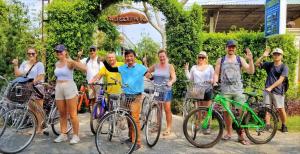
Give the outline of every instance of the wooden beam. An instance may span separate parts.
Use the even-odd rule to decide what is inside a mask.
[[[250,9],[248,13],[243,17],[241,21],[244,21],[246,18],[257,10],[257,8],[253,9]]]

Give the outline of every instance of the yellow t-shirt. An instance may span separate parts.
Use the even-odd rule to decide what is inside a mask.
[[[100,75],[106,77],[106,82],[109,83],[115,83],[115,81],[111,79],[111,77],[120,81],[122,81],[121,78],[121,77],[120,73],[114,72],[110,72],[104,67],[102,67],[98,73]],[[109,94],[118,94],[122,93],[122,89],[120,83],[117,83],[117,85],[108,86],[106,92]],[[112,67],[117,67],[122,65],[125,63],[120,62],[116,62],[116,64]]]

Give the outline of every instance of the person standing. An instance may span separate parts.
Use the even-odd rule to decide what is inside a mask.
[[[104,66],[100,58],[100,57],[97,56],[97,50],[96,46],[90,46],[89,53],[89,57],[84,58],[80,60],[81,57],[83,53],[82,51],[78,52],[77,59],[77,61],[79,61],[83,64],[85,64],[87,69],[86,72],[86,81],[88,82],[98,73],[100,69]],[[99,90],[99,86],[92,86],[96,88],[92,88],[91,86],[88,86],[88,96],[90,103],[90,107],[92,107],[96,100],[96,95]],[[102,80],[98,81],[101,83],[104,81]]]
[[[162,84],[166,83],[168,87],[167,88],[165,94],[164,99],[162,102],[161,107],[163,106],[165,111],[166,117],[167,127],[164,133],[163,134],[164,136],[168,136],[171,134],[172,122],[171,102],[172,98],[172,85],[175,83],[176,79],[176,75],[174,67],[172,64],[169,64],[167,54],[165,50],[159,50],[158,55],[159,59],[159,63],[152,66],[148,69],[148,73],[153,73],[153,77],[155,85],[156,84]]]
[[[237,45],[236,40],[228,40],[226,44],[226,48],[227,54],[223,57],[218,59],[216,62],[214,77],[214,85],[218,82],[220,76],[220,87],[222,92],[226,98],[240,102],[245,102],[245,96],[243,95],[242,70],[245,70],[249,74],[253,74],[255,70],[253,61],[253,57],[251,52],[249,48],[246,48],[245,58],[248,60],[249,64],[247,63],[245,59],[241,57],[236,55]],[[232,136],[233,129],[232,128],[232,120],[229,114],[225,110],[224,114],[224,118],[226,127],[226,133],[222,139],[225,140],[229,140]],[[237,131],[238,133],[238,140],[241,144],[245,145],[250,143],[245,139],[245,134],[242,129]],[[241,110],[238,111],[241,112]]]
[[[204,106],[208,106],[211,104],[212,94],[212,90],[210,85],[214,84],[213,83],[214,74],[214,70],[213,66],[208,64],[208,57],[206,52],[202,51],[198,54],[197,65],[192,66],[191,71],[188,70],[189,66],[188,62],[185,66],[185,73],[187,78],[197,86],[197,83],[204,84],[203,86],[209,88],[205,90],[203,101],[201,102]]]
[[[101,80],[103,76],[107,78],[106,79],[107,83],[115,83],[115,80],[112,79],[116,79],[120,81],[122,80],[121,77],[120,73],[113,72],[109,72],[105,67],[102,67],[99,71],[89,82],[92,83],[98,80]],[[117,62],[116,58],[116,54],[114,52],[110,52],[109,54],[108,52],[106,59],[108,62],[110,66],[114,67],[118,67],[122,65],[124,65],[125,64],[121,62]],[[109,94],[121,94],[122,92],[121,84],[120,83],[116,83],[116,85],[108,86],[106,92]]]
[[[125,64],[118,67],[113,67],[109,65],[106,61],[104,61],[104,65],[108,71],[113,72],[119,72],[121,76],[122,80],[122,84],[126,85],[127,86],[123,88],[123,92],[125,93],[126,97],[135,98],[133,102],[130,104],[130,108],[131,114],[137,126],[137,144],[135,148],[136,151],[142,147],[141,136],[141,128],[139,116],[140,114],[143,97],[142,94],[144,90],[144,76],[147,75],[147,68],[143,65],[139,64],[135,62],[136,54],[133,49],[130,49],[125,51]],[[132,126],[131,125],[129,129],[130,137],[128,141],[129,142],[134,142],[135,137],[134,134]]]
[[[284,94],[287,89],[285,89],[284,82],[288,76],[288,67],[282,62],[283,56],[283,50],[279,48],[275,48],[272,52],[272,57],[273,61],[271,62],[266,62],[262,63],[264,58],[268,57],[270,52],[270,48],[267,48],[261,57],[255,63],[257,67],[266,70],[267,74],[267,78],[265,83],[264,102],[266,105],[270,105],[273,102],[279,112],[279,114],[282,124],[281,131],[284,133],[288,132],[288,130],[286,124],[287,115],[284,106],[284,102],[285,98]],[[266,115],[266,121],[267,125],[270,125],[270,115]]]
[[[61,134],[53,141],[57,143],[67,141],[68,137],[67,136],[67,121],[68,113],[71,120],[73,129],[73,136],[71,140],[70,139],[70,144],[75,144],[80,141],[79,134],[79,123],[77,114],[78,92],[77,87],[74,81],[73,76],[73,72],[75,68],[85,72],[87,67],[83,64],[75,61],[70,58],[64,45],[57,45],[55,48],[56,56],[57,54],[58,61],[55,65],[54,73],[57,79],[56,81],[55,94],[55,98],[57,107],[60,115]]]
[[[45,69],[43,63],[38,61],[37,57],[38,55],[35,49],[33,48],[28,48],[27,51],[27,60],[22,62],[22,63],[19,68],[18,66],[18,62],[19,63],[17,58],[12,61],[12,62],[14,66],[14,73],[16,77],[25,76],[28,78],[30,78],[34,79],[33,84],[37,86],[36,87],[41,93],[45,93],[43,91],[44,87],[41,85],[36,85],[39,83],[44,82],[45,73]],[[37,134],[42,134],[43,132],[42,122],[43,120],[42,114],[40,114],[38,110],[36,110],[34,106],[30,105],[31,110],[32,110],[37,117],[38,128],[37,129]],[[36,94],[35,93],[34,97],[35,103],[38,107],[38,108],[43,109],[43,96]]]

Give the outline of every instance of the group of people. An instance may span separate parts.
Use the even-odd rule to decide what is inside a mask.
[[[169,63],[166,50],[158,50],[158,57],[159,61],[158,63],[148,67],[146,62],[143,64],[136,63],[136,55],[135,51],[130,49],[125,51],[124,63],[116,61],[116,53],[112,52],[107,53],[105,61],[97,56],[97,47],[91,46],[89,50],[89,57],[82,59],[83,51],[78,52],[76,60],[72,60],[69,56],[65,45],[57,45],[54,49],[58,60],[55,65],[54,73],[56,77],[55,98],[60,115],[61,134],[53,141],[58,143],[68,140],[67,133],[67,117],[69,116],[71,120],[73,129],[73,136],[69,143],[74,144],[80,142],[79,133],[79,123],[77,115],[77,101],[78,90],[73,77],[74,68],[86,73],[86,79],[90,84],[97,81],[103,82],[102,78],[106,76],[106,82],[111,83],[116,82],[112,79],[117,79],[128,86],[121,88],[120,84],[107,87],[107,94],[118,94],[123,93],[136,99],[130,104],[130,111],[138,129],[137,143],[136,150],[142,147],[140,129],[141,127],[139,117],[143,98],[144,86],[144,78],[153,78],[154,82],[158,84],[166,83],[168,87],[166,90],[164,99],[161,104],[165,111],[167,127],[163,135],[167,136],[171,134],[172,122],[171,104],[172,96],[172,86],[176,81],[176,75],[174,66]],[[243,70],[250,74],[255,73],[255,67],[265,69],[268,75],[266,80],[264,98],[264,102],[267,104],[274,102],[279,111],[282,124],[281,132],[287,132],[286,121],[286,114],[284,108],[284,89],[283,82],[288,74],[288,67],[282,63],[283,51],[276,47],[272,52],[273,62],[266,62],[262,63],[264,58],[268,57],[271,49],[267,48],[262,56],[256,61],[255,66],[251,51],[247,48],[245,51],[245,58],[236,55],[237,43],[235,40],[228,40],[226,44],[226,55],[217,60],[215,68],[208,63],[208,56],[206,52],[202,51],[198,54],[197,63],[189,69],[189,64],[187,63],[184,68],[186,76],[190,81],[196,83],[207,82],[213,85],[219,83],[222,92],[226,98],[241,102],[245,102],[245,97],[243,93],[242,72]],[[45,73],[44,64],[37,61],[37,51],[33,48],[27,49],[27,59],[18,67],[18,59],[13,60],[14,70],[15,76],[24,76],[25,74],[34,79],[34,83],[44,82]],[[232,120],[228,114],[224,111],[224,118],[226,126],[226,133],[223,137],[224,141],[230,139],[233,133],[232,125]],[[204,94],[204,97],[201,105],[206,106],[210,105],[212,98],[212,89],[207,89]],[[38,125],[37,134],[43,133],[42,122],[42,118],[40,114],[33,109],[37,117]],[[245,139],[243,131],[241,129],[238,133],[239,142],[243,144],[250,144]],[[93,104],[96,98],[95,93],[95,89],[89,86],[89,98]],[[43,106],[43,98],[35,97],[35,104],[41,107]],[[134,141],[135,137],[133,133],[129,136],[128,142]],[[267,116],[266,123],[268,124]]]

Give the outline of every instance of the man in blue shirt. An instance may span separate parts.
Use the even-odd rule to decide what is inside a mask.
[[[124,92],[127,97],[133,97],[135,98],[133,102],[131,103],[130,108],[131,114],[137,126],[137,144],[135,150],[140,149],[141,147],[141,132],[140,134],[141,127],[140,123],[139,116],[141,109],[141,103],[143,99],[142,93],[144,90],[144,77],[147,73],[147,69],[144,65],[138,64],[135,61],[136,55],[134,51],[130,49],[125,51],[125,60],[126,64],[123,65],[118,67],[112,67],[105,61],[104,60],[104,65],[107,69],[108,71],[113,72],[118,72],[121,74],[122,82],[123,85],[127,85],[123,89]],[[129,130],[130,138],[131,142],[134,142],[135,136],[134,137],[134,132],[132,132],[132,126],[130,126]]]

